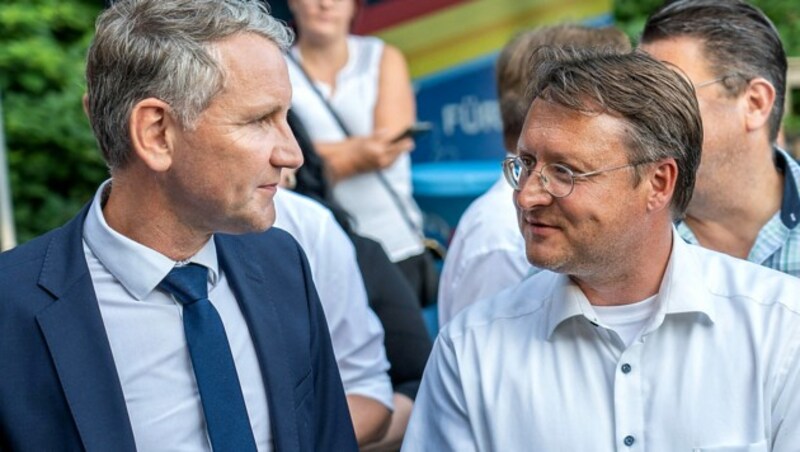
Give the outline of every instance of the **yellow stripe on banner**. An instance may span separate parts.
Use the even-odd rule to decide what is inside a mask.
[[[439,71],[499,50],[517,32],[534,26],[568,21],[577,22],[610,13],[612,8],[612,0],[475,0],[378,32],[378,36],[399,48],[408,59],[412,77],[418,77]]]

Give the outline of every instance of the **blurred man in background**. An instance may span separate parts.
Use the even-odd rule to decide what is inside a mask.
[[[787,62],[779,34],[771,21],[758,8],[738,0],[682,0],[669,3],[651,15],[644,28],[640,48],[658,59],[670,63],[680,69],[694,84],[704,126],[703,158],[698,174],[697,188],[685,216],[678,225],[678,231],[685,240],[800,277],[800,165],[775,143],[781,124],[785,98]]]

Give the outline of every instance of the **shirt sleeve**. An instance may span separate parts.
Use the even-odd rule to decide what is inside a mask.
[[[402,447],[402,452],[429,451],[450,451],[469,452],[477,449],[467,410],[457,358],[450,340],[441,334],[437,339],[426,368]]]
[[[463,258],[456,256],[457,260],[445,264],[442,276],[442,288],[438,304],[439,324],[441,328],[464,308],[480,300],[490,297],[507,288],[516,284],[524,278],[530,267],[524,255],[524,249],[518,250],[510,250],[503,247]]]
[[[384,331],[375,313],[369,308],[363,280],[357,264],[354,248],[348,237],[331,215],[327,215],[324,225],[318,232],[317,249],[312,251],[316,255],[312,270],[329,329],[338,367],[346,394],[360,395],[377,400],[391,410],[393,394],[391,383],[388,373],[389,366],[384,346]]]
[[[358,264],[365,282],[369,305],[375,313],[382,324],[385,334],[384,344],[390,367],[389,373],[395,393],[401,393],[413,400],[416,396],[433,343],[424,322],[419,306],[419,301],[410,285],[397,267],[391,262],[380,244],[373,240],[354,234],[350,236],[355,247]]]

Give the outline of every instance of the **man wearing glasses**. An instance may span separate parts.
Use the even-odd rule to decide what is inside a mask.
[[[544,270],[510,289],[466,309],[443,328],[432,352],[406,436],[404,451],[619,450],[680,451],[705,450],[796,451],[800,437],[800,279],[683,242],[672,223],[682,216],[691,197],[703,139],[700,115],[692,86],[684,77],[643,53],[616,54],[600,52],[550,50],[535,68],[529,92],[532,101],[518,144],[518,156],[505,161],[504,172],[511,186],[529,262]]]
[[[523,239],[517,226],[515,209],[511,201],[511,189],[505,181],[497,180],[489,190],[474,201],[462,215],[451,240],[441,274],[437,304],[439,326],[444,325],[464,308],[480,300],[494,295],[502,290],[518,283],[533,270],[525,256]],[[631,45],[628,36],[614,27],[594,28],[583,25],[567,23],[553,26],[545,26],[522,32],[506,44],[498,56],[496,71],[497,93],[503,131],[503,146],[508,154],[515,154],[517,142],[529,105],[524,98],[532,56],[540,46],[612,48],[620,52],[630,51]]]
[[[695,86],[704,128],[703,156],[695,192],[684,218],[678,225],[678,232],[686,241],[751,261],[796,276],[800,276],[800,166],[784,151],[775,146],[783,112],[787,63],[780,37],[772,22],[758,9],[741,1],[700,0],[690,1],[682,0],[665,5],[648,19],[641,41],[641,48],[657,59],[671,63],[685,73]]]

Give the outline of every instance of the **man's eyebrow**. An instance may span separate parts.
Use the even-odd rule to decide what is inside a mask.
[[[254,106],[251,111],[249,117],[253,119],[260,119],[275,115],[280,112],[289,109],[278,103],[269,103],[258,106]]]
[[[562,151],[556,150],[547,150],[543,151],[523,146],[517,146],[517,154],[523,153],[536,156],[539,160],[543,160],[549,163],[561,162],[565,163],[574,164],[578,166],[591,166],[590,162],[574,155],[567,154]]]
[[[589,169],[593,167],[593,164],[589,161],[585,159],[578,156],[572,155],[567,155],[562,152],[556,152],[556,160],[565,164],[579,168]]]

